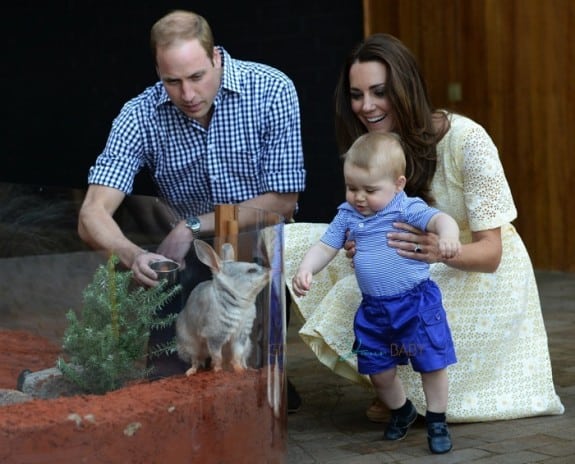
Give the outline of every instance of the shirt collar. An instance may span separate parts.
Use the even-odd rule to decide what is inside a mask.
[[[160,81],[161,88],[161,92],[157,102],[156,107],[159,107],[163,105],[171,103],[171,101],[164,87],[164,85],[162,81]]]
[[[222,81],[220,89],[233,92],[240,93],[241,88],[240,83],[240,73],[235,62],[224,48],[220,46],[218,46],[222,59],[222,66],[223,70],[222,75]]]
[[[387,206],[373,215],[368,217],[362,215],[349,203],[347,201],[342,203],[338,208],[350,211],[354,214],[366,219],[381,216],[395,212],[402,211],[404,202],[407,197],[405,191],[401,191],[396,193],[396,194],[390,201]]]

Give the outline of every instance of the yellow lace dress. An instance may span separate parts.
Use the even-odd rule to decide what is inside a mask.
[[[464,272],[439,263],[431,266],[431,277],[440,287],[454,340],[458,363],[448,367],[449,387],[448,422],[485,421],[543,415],[562,414],[564,409],[553,383],[547,339],[533,267],[522,240],[511,223],[516,217],[516,208],[495,146],[483,128],[471,120],[460,115],[451,115],[451,127],[438,146],[439,161],[432,188],[439,209],[448,213],[456,219],[461,230],[461,243],[470,243],[472,230],[484,230],[501,227],[503,254],[500,266],[495,273]],[[338,374],[352,381],[370,386],[369,378],[358,373],[353,349],[353,318],[361,298],[349,260],[341,250],[331,264],[315,276],[311,291],[303,299],[291,294],[294,307],[304,322],[299,334],[321,362]],[[327,225],[315,223],[295,223],[285,226],[285,280],[291,292],[291,280],[304,254],[322,235]],[[425,402],[419,374],[412,371],[411,366],[399,366],[398,371],[407,392],[420,414],[425,414]]]

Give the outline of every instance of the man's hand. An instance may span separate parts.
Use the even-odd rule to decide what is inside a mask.
[[[135,256],[131,268],[133,274],[133,278],[138,282],[143,285],[151,287],[159,285],[158,277],[155,271],[150,267],[150,263],[157,261],[162,261],[166,260],[166,257],[160,254],[153,253],[143,250]]]
[[[178,262],[180,265],[180,269],[185,269],[185,258],[190,249],[193,238],[192,232],[186,227],[184,221],[180,221],[170,232],[164,239],[158,247],[157,252],[174,261]]]

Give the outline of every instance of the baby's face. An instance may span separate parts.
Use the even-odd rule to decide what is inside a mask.
[[[385,208],[394,197],[396,193],[402,190],[404,184],[399,179],[395,180],[388,176],[383,176],[379,170],[375,169],[363,169],[349,163],[344,163],[344,175],[346,186],[346,200],[361,214],[365,216],[370,216]]]

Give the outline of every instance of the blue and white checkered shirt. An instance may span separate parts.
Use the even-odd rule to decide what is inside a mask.
[[[130,194],[138,171],[147,165],[158,189],[158,194],[170,204],[180,218],[212,212],[215,204],[238,203],[268,192],[286,193],[303,191],[305,187],[305,174],[301,136],[299,104],[295,88],[291,80],[279,70],[263,64],[232,59],[226,51],[220,47],[223,59],[222,83],[215,99],[213,116],[207,129],[180,111],[169,99],[161,81],[126,103],[113,123],[106,146],[89,171],[88,183],[109,186]]]
[[[440,211],[431,207],[418,197],[409,197],[402,191],[397,194],[384,209],[369,217],[363,216],[347,202],[341,204],[338,208],[339,211],[320,240],[330,247],[341,249],[347,239],[346,231],[350,231],[349,238],[355,240],[356,253],[353,258],[356,277],[362,294],[373,296],[394,296],[410,290],[429,277],[429,264],[400,256],[394,248],[387,246],[387,232],[400,231],[393,228],[393,222],[402,222],[410,224],[424,231],[431,217]]]

